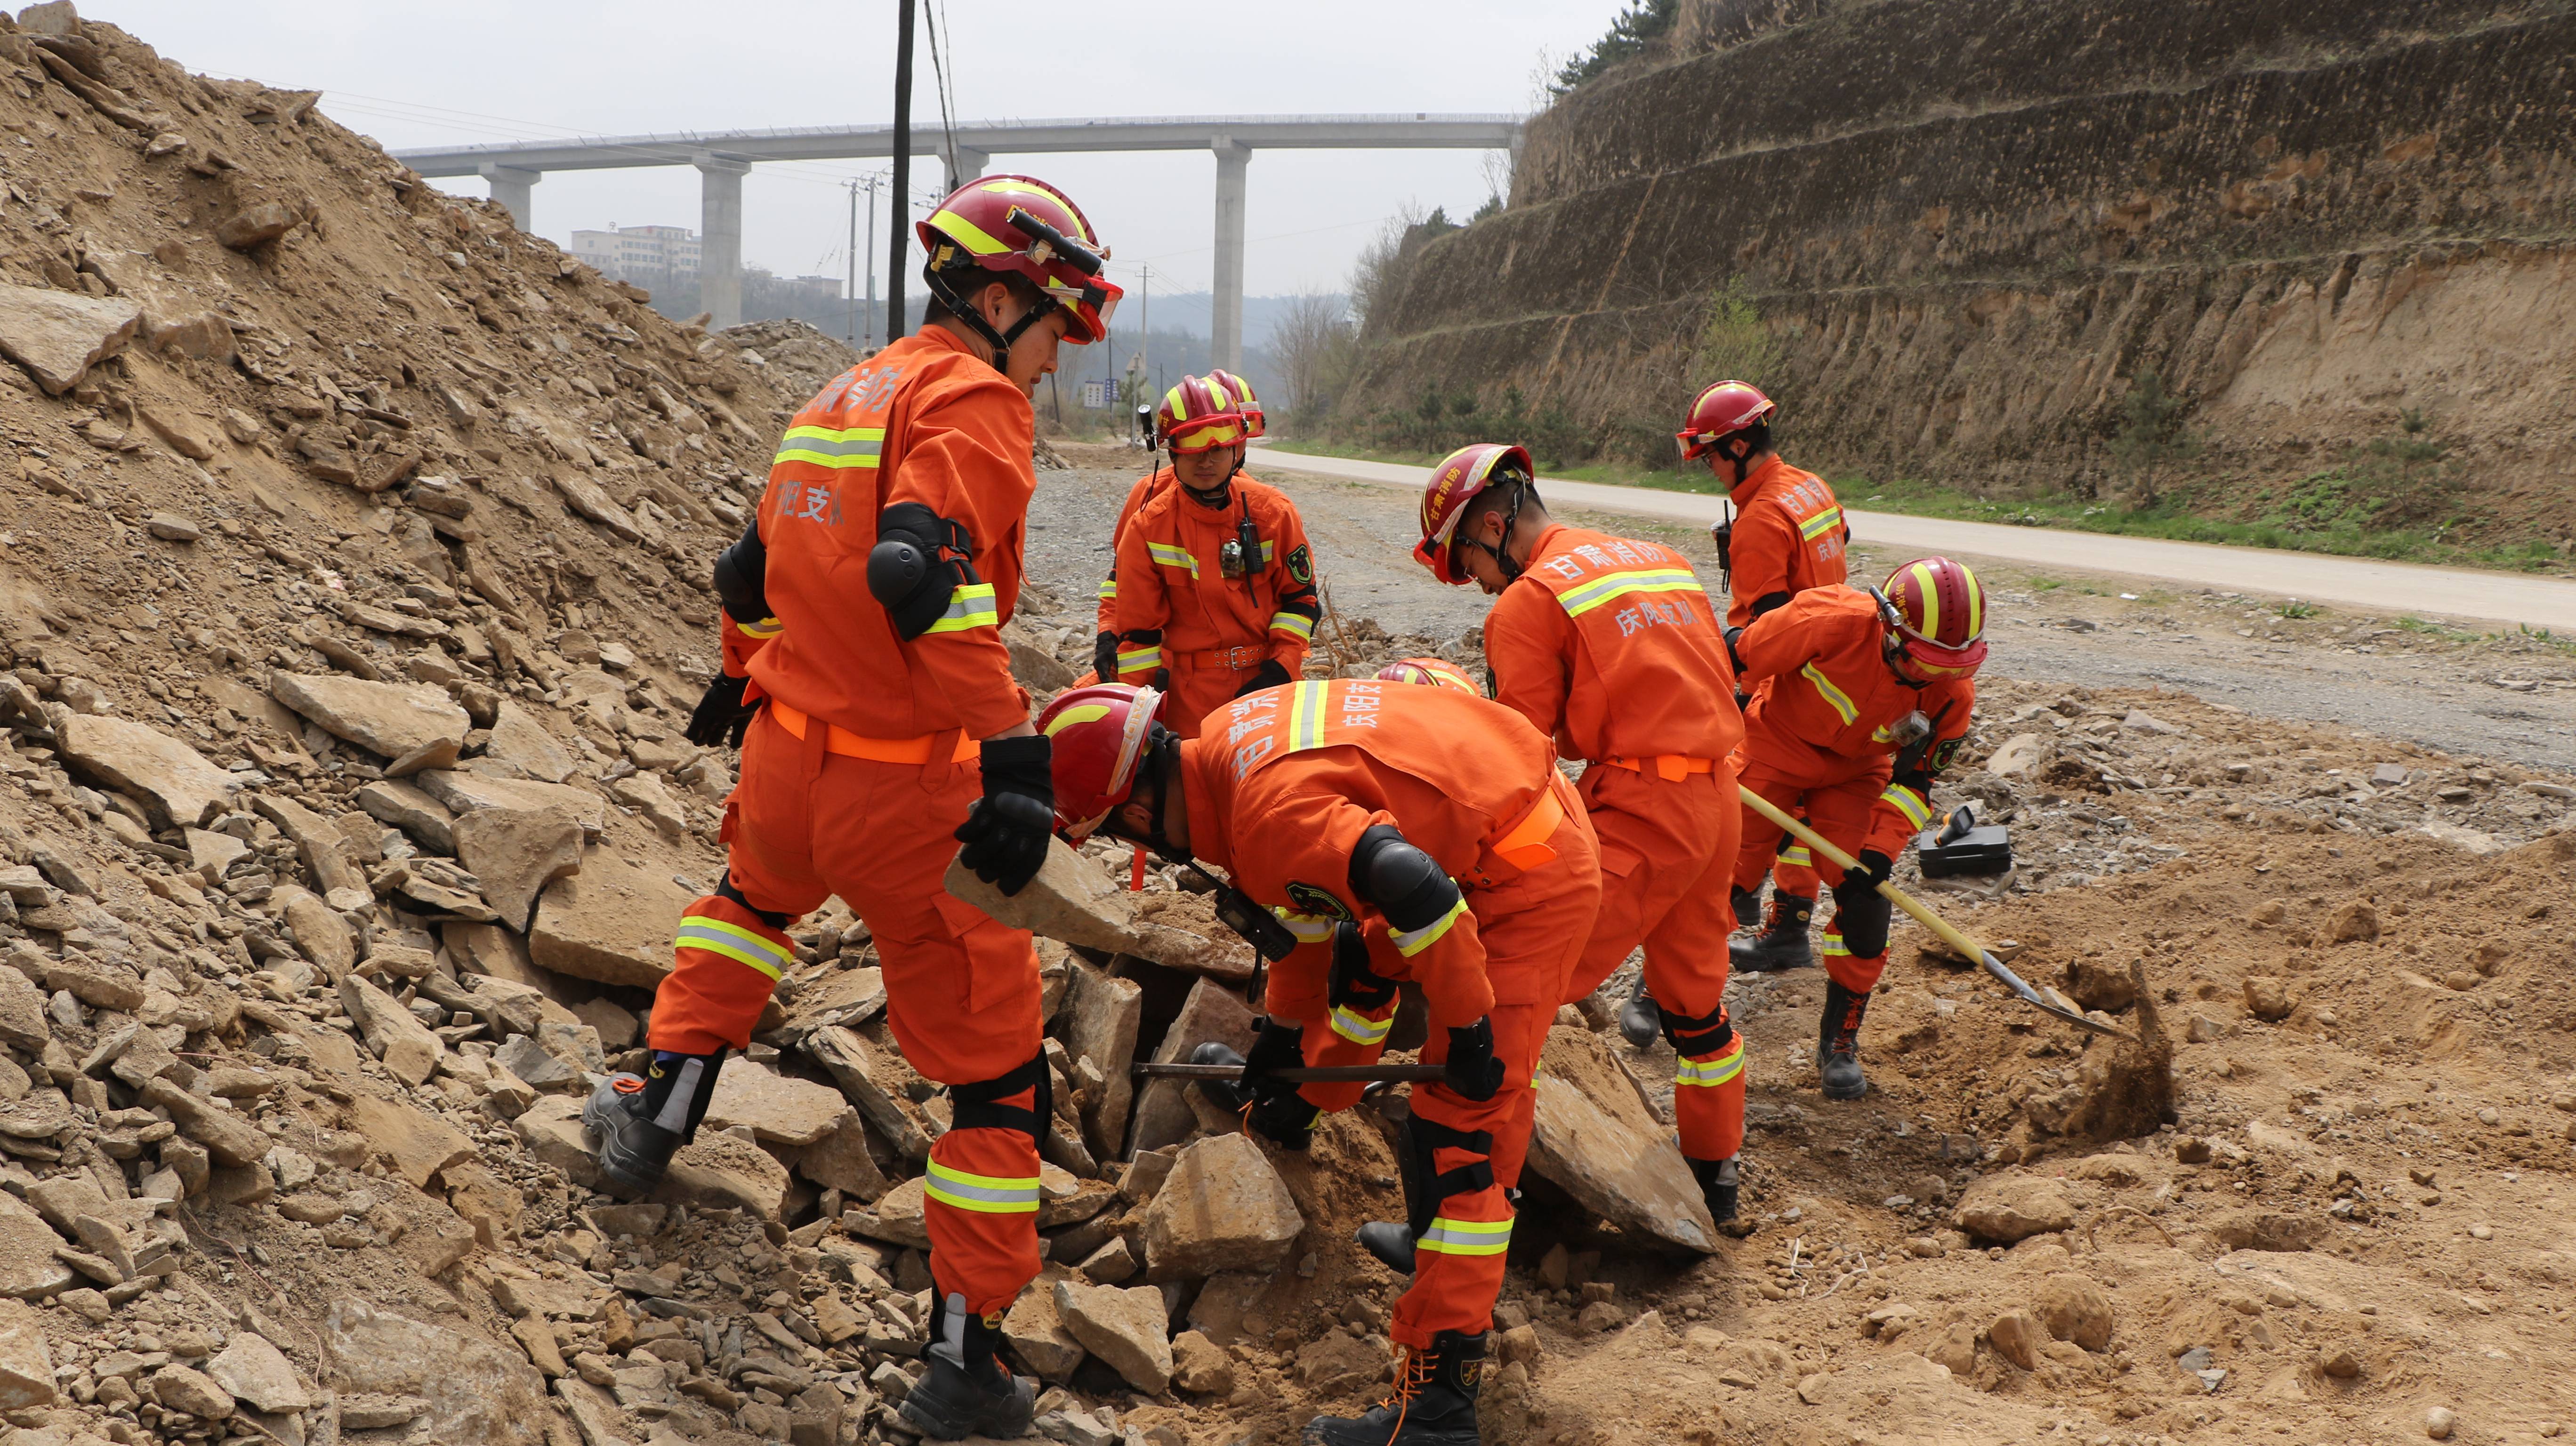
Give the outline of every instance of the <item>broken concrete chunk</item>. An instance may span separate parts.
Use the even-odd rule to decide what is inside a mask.
[[[1538,1078],[1528,1167],[1565,1190],[1584,1206],[1625,1230],[1686,1250],[1709,1253],[1716,1248],[1716,1227],[1697,1184],[1670,1141],[1670,1130],[1649,1114],[1604,1037],[1562,1024],[1550,1029]]]
[[[1282,1261],[1305,1226],[1292,1195],[1257,1144],[1242,1134],[1210,1136],[1184,1148],[1146,1213],[1145,1242],[1148,1279],[1159,1282],[1199,1279],[1226,1270],[1261,1270]]]
[[[557,808],[523,812],[487,808],[457,819],[452,830],[458,862],[480,882],[484,897],[505,925],[524,933],[538,899],[548,884],[581,870],[583,829],[574,814]]]
[[[1000,922],[1073,945],[1131,955],[1175,968],[1235,982],[1249,980],[1254,969],[1252,952],[1238,942],[1216,940],[1139,917],[1135,896],[1123,891],[1102,869],[1059,840],[1050,840],[1050,853],[1037,876],[1017,894],[1006,897],[960,864],[952,863],[944,879],[947,892]]]
[[[448,807],[409,780],[390,780],[368,783],[359,789],[354,800],[368,815],[385,824],[405,831],[424,849],[434,854],[453,855],[456,850],[451,827],[455,816]]]
[[[228,808],[240,788],[233,775],[210,762],[190,746],[142,723],[102,714],[69,715],[57,732],[64,760],[79,771],[142,800],[160,826],[197,827]]]
[[[72,390],[92,366],[122,350],[141,324],[142,309],[131,300],[88,296],[41,287],[0,285],[0,353],[21,365],[48,394],[58,396]]]
[[[1066,1328],[1055,1298],[1054,1285],[1068,1278],[1062,1265],[1049,1264],[1034,1283],[1018,1297],[1003,1320],[1002,1334],[1019,1361],[1042,1379],[1057,1386],[1066,1383],[1085,1358],[1084,1346]]]
[[[447,1051],[444,1042],[406,1008],[357,973],[349,973],[338,982],[338,994],[351,1019],[358,1024],[368,1044],[389,1072],[408,1086],[426,1083]]]
[[[556,972],[608,984],[653,988],[672,968],[672,939],[682,915],[695,896],[672,880],[667,870],[657,871],[609,849],[597,848],[585,855],[580,871],[549,884],[540,898],[528,936],[533,962]]]
[[[517,1353],[475,1335],[415,1321],[352,1298],[335,1302],[319,1328],[325,1378],[320,1384],[346,1394],[427,1398],[428,1410],[416,1414],[428,1439],[485,1446],[535,1446],[544,1439],[538,1424],[549,1417],[545,1380]]]
[[[444,761],[420,762],[415,769],[436,768],[454,760],[471,725],[467,715],[444,691],[427,685],[373,682],[351,677],[307,675],[281,671],[271,674],[271,692],[282,703],[330,733],[391,760],[417,759],[426,749],[433,758],[444,749]]]
[[[45,1300],[79,1283],[74,1271],[57,1257],[65,1241],[39,1213],[13,1196],[0,1194],[0,1294],[23,1300]],[[5,1345],[6,1315],[0,1315],[0,1394],[6,1393],[8,1372]]]
[[[349,1104],[350,1123],[366,1140],[371,1153],[390,1159],[397,1172],[417,1188],[427,1188],[430,1180],[449,1167],[476,1157],[473,1144],[465,1135],[432,1115],[403,1103],[361,1095]]]
[[[56,1400],[55,1376],[43,1329],[43,1317],[37,1310],[16,1301],[0,1301],[0,1411],[49,1406]]]
[[[1156,1062],[1185,1061],[1192,1049],[1205,1042],[1223,1043],[1241,1053],[1249,1052],[1255,1035],[1254,1012],[1236,994],[1207,979],[1195,981],[1179,1013],[1150,1057]],[[1132,1154],[1141,1154],[1186,1141],[1196,1132],[1198,1120],[1185,1090],[1186,1081],[1153,1078],[1136,1091],[1127,1149]]]
[[[701,1128],[720,1131],[735,1125],[747,1126],[762,1143],[795,1146],[811,1145],[831,1134],[851,1108],[838,1091],[818,1084],[782,1076],[768,1068],[740,1060],[721,1070]]]
[[[278,240],[297,225],[300,219],[295,211],[280,203],[268,202],[248,207],[229,216],[217,224],[214,234],[219,244],[236,251],[248,251]]]
[[[1975,1239],[2012,1244],[2034,1235],[2070,1229],[2074,1222],[2074,1208],[2061,1185],[2052,1180],[2016,1175],[1982,1178],[1969,1188],[1954,1214],[1954,1224]]]
[[[512,764],[537,780],[560,785],[572,776],[577,765],[572,754],[525,709],[506,702],[498,708],[483,755]]]
[[[1101,1083],[1085,1106],[1083,1123],[1094,1159],[1113,1159],[1123,1153],[1133,1089],[1130,1073],[1142,1019],[1142,991],[1139,985],[1078,962],[1073,968],[1064,1039],[1076,1059],[1087,1061],[1100,1072]]]
[[[1091,1285],[1069,1279],[1056,1282],[1054,1290],[1058,1312],[1067,1331],[1088,1351],[1102,1360],[1137,1390],[1150,1396],[1161,1394],[1170,1384],[1174,1363],[1168,1335],[1166,1308],[1161,1291],[1151,1286],[1127,1288]]]

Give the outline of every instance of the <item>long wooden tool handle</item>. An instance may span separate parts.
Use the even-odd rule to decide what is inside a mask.
[[[1360,1066],[1327,1066],[1283,1068],[1267,1072],[1271,1076],[1288,1082],[1433,1082],[1445,1077],[1444,1066],[1423,1064],[1381,1064]],[[1240,1080],[1245,1067],[1237,1065],[1147,1062],[1134,1065],[1131,1073],[1141,1076],[1220,1080]]]
[[[1941,939],[1964,958],[1973,960],[2027,1003],[2059,1019],[2098,1034],[2140,1043],[2135,1035],[2093,1019],[2070,1005],[2053,1000],[2020,978],[1985,947],[1892,884],[1883,880],[1876,887],[1878,892]],[[1738,785],[1743,803],[1804,842],[1812,852],[1848,870],[1860,867],[1855,858],[1750,789]]]

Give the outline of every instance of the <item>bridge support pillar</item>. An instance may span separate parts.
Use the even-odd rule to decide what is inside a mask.
[[[990,158],[988,153],[963,147],[956,149],[954,166],[949,169],[947,189],[952,192],[961,186],[984,175],[989,168]]]
[[[486,162],[477,166],[477,172],[489,185],[491,198],[501,203],[513,217],[514,223],[522,232],[531,230],[532,186],[543,179],[543,172]]]
[[[1238,373],[1243,365],[1243,300],[1247,171],[1250,149],[1220,135],[1210,142],[1216,159],[1212,341],[1212,364]]]
[[[706,153],[692,156],[692,163],[702,174],[700,308],[710,314],[710,329],[732,327],[742,322],[741,285],[742,179],[751,169],[749,161]]]

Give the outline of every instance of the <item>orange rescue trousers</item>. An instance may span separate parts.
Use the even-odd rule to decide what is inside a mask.
[[[1819,834],[1847,853],[1857,854],[1868,837],[1876,804],[1892,776],[1892,758],[1884,753],[1854,758],[1801,745],[1793,751],[1770,747],[1755,750],[1756,739],[1751,738],[1737,757],[1743,787],[1805,821]],[[1828,976],[1855,993],[1865,995],[1877,984],[1886,963],[1885,950],[1866,957],[1854,956],[1844,947],[1839,918],[1822,933],[1819,950]],[[1775,867],[1775,852],[1784,831],[1757,813],[1746,809],[1734,870],[1734,888],[1756,889],[1766,869]],[[1840,883],[1843,871],[1829,860],[1815,859],[1812,867],[1828,887]]]
[[[1676,1079],[1675,1112],[1683,1155],[1713,1162],[1735,1157],[1743,1144],[1745,1047],[1724,1013],[1723,997],[1729,978],[1728,938],[1734,924],[1725,882],[1735,867],[1743,823],[1733,760],[1646,760],[1636,769],[1604,762],[1587,768],[1579,787],[1601,847],[1602,907],[1568,993],[1572,999],[1591,994],[1642,943],[1645,982],[1681,1052]]]
[[[1205,716],[1231,702],[1245,683],[1251,680],[1266,660],[1267,647],[1256,645],[1176,654],[1168,671],[1167,700],[1161,718],[1183,739],[1199,737]]]
[[[958,1089],[1008,1076],[1041,1056],[1042,1015],[1037,961],[1029,933],[1006,928],[946,893],[942,878],[957,849],[951,836],[982,789],[974,762],[884,763],[827,751],[827,729],[810,724],[800,740],[765,708],[750,729],[726,823],[731,882],[750,907],[714,895],[695,902],[684,917],[674,971],[658,988],[649,1031],[653,1049],[695,1053],[744,1047],[793,946],[752,910],[794,918],[839,894],[874,933],[887,992],[889,1024],[908,1061],[927,1078]],[[1038,1269],[1039,1159],[1034,1135],[1013,1127],[960,1127],[934,1143],[928,1165],[926,1219],[936,1288],[981,1317],[1006,1310]],[[1046,1109],[1032,1085],[989,1100],[1003,1109]],[[957,736],[942,734],[928,756],[952,758]]]
[[[1428,1232],[1416,1242],[1417,1274],[1397,1304],[1389,1335],[1410,1349],[1427,1349],[1437,1332],[1483,1333],[1503,1281],[1514,1213],[1505,1192],[1518,1184],[1534,1120],[1536,1067],[1559,1004],[1577,997],[1566,992],[1599,904],[1593,842],[1582,828],[1559,827],[1547,841],[1556,858],[1527,873],[1467,894],[1498,1001],[1491,1012],[1495,1056],[1506,1066],[1504,1084],[1490,1101],[1471,1101],[1440,1083],[1413,1086],[1410,1103],[1414,1116],[1452,1131],[1490,1134],[1490,1184],[1440,1201]],[[1369,1064],[1378,1060],[1401,995],[1374,1011],[1335,1010],[1329,1021],[1305,1020],[1303,1049],[1309,1064]],[[1363,1085],[1309,1083],[1299,1090],[1307,1101],[1328,1112],[1357,1104]],[[1473,1151],[1445,1147],[1435,1150],[1429,1173],[1442,1174],[1476,1163]],[[1425,1064],[1446,1062],[1447,1030],[1435,1026],[1419,1056]]]

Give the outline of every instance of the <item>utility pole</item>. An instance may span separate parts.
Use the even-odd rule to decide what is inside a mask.
[[[859,182],[854,178],[846,184],[850,194],[849,238],[847,248],[848,282],[845,288],[845,339],[855,350],[858,340],[857,324],[859,247],[858,224],[858,204]]]
[[[871,175],[865,179],[864,186],[869,198],[864,245],[860,249],[867,257],[866,292],[866,309],[859,347],[863,354],[872,354],[876,348],[877,324],[876,301],[876,256],[874,240],[878,194],[886,178],[881,175]]]
[[[916,0],[898,0],[898,35],[894,103],[894,126],[891,188],[894,200],[888,250],[888,311],[885,334],[889,343],[903,335],[905,327],[904,266],[907,257],[905,224],[910,208],[911,123],[910,116]]]
[[[1140,350],[1145,376],[1149,379],[1152,375],[1150,364],[1150,289],[1151,271],[1149,265],[1140,265]]]

